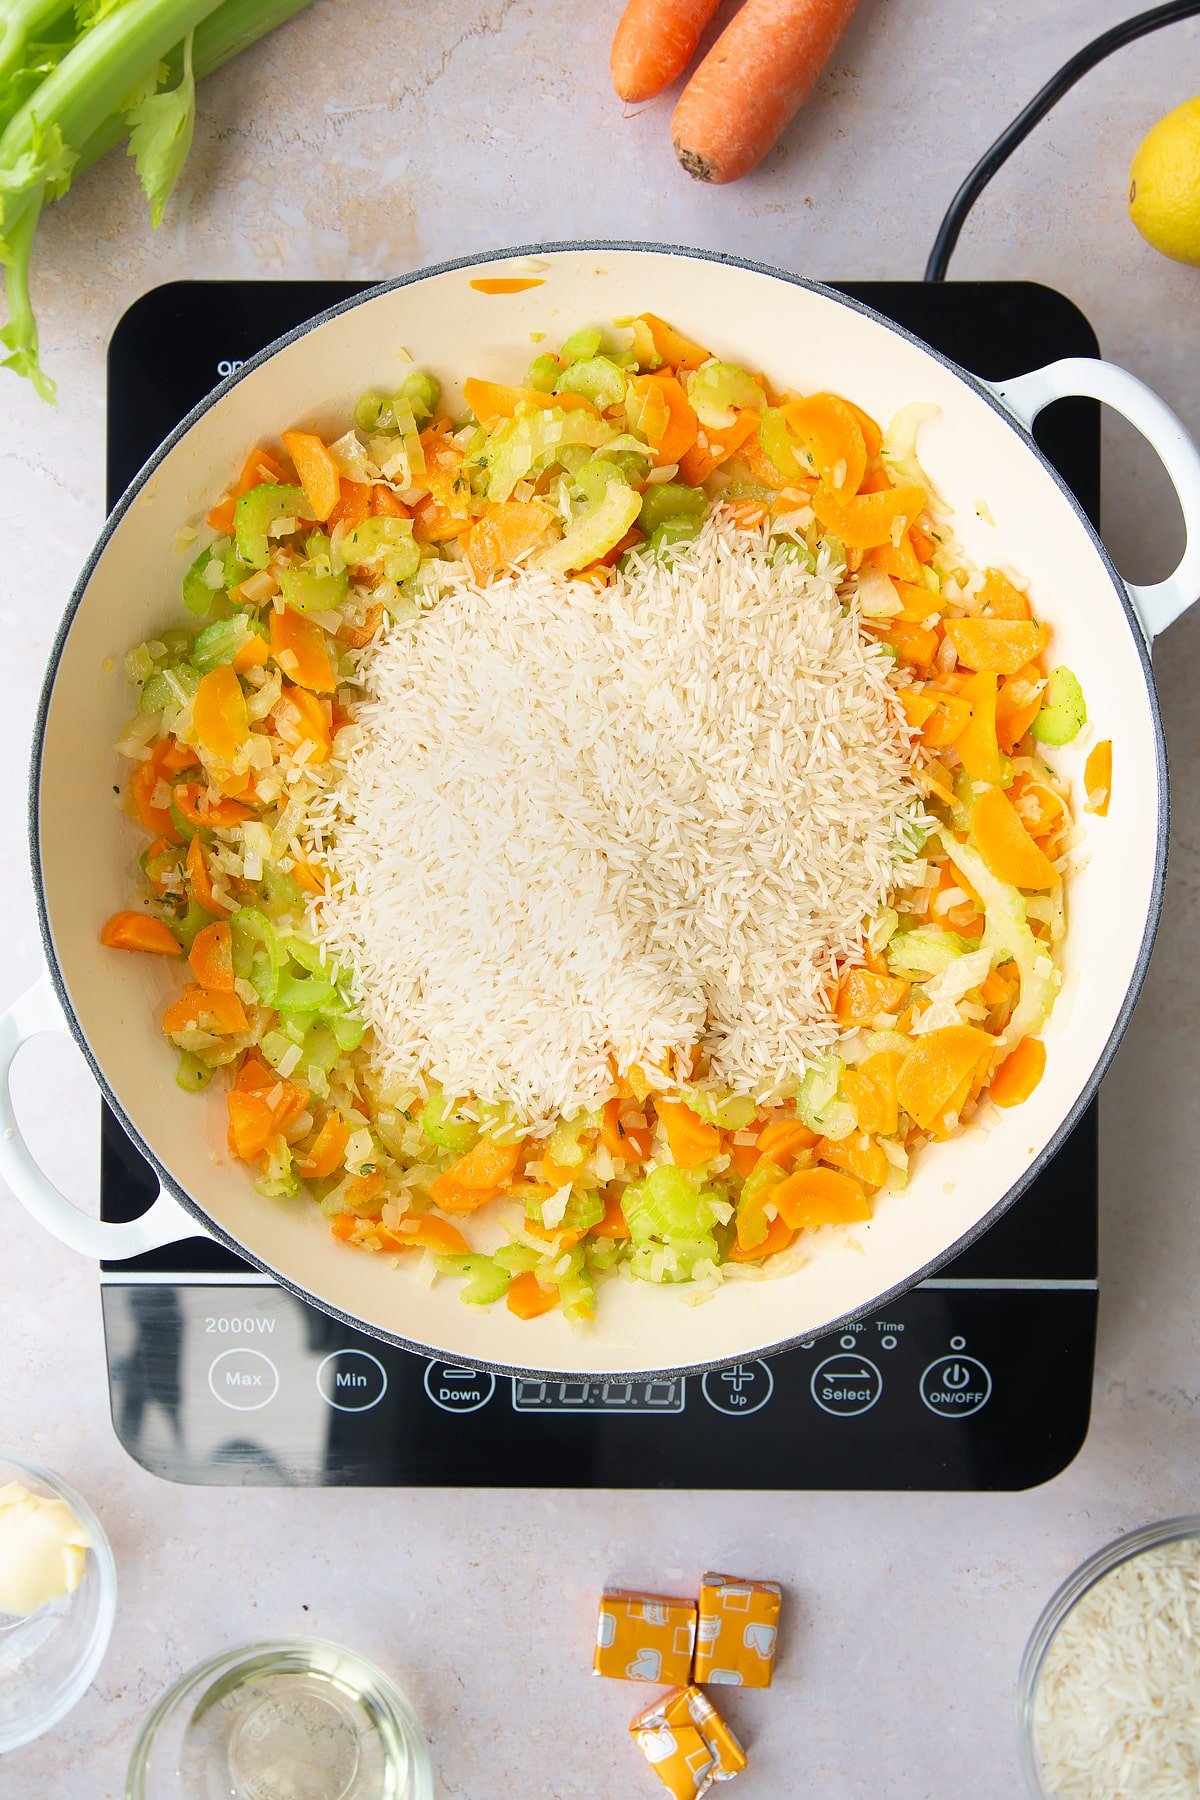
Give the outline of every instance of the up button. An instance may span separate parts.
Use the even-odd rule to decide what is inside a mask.
[[[987,1368],[978,1360],[960,1353],[954,1353],[937,1359],[924,1370],[920,1383],[920,1396],[926,1408],[939,1417],[966,1418],[978,1412],[987,1404],[992,1392],[992,1378]]]

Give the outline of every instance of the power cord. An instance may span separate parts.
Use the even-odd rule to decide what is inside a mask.
[[[942,220],[924,272],[925,282],[945,281],[947,267],[969,213],[985,186],[1053,106],[1089,71],[1115,51],[1160,28],[1200,14],[1200,0],[1169,0],[1112,27],[1083,48],[1058,70],[992,144],[961,185]]]

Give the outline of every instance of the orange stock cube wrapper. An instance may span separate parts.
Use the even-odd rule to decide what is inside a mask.
[[[606,1589],[601,1597],[592,1672],[605,1677],[666,1685],[685,1684],[690,1680],[695,1643],[697,1612],[695,1601],[633,1591]]]
[[[714,1782],[727,1782],[746,1767],[747,1760],[741,1744],[700,1689],[687,1684],[662,1697],[632,1721],[629,1729],[643,1755],[675,1800],[687,1800],[708,1793]]]
[[[709,1572],[702,1581],[699,1600],[697,1642],[693,1671],[696,1682],[764,1688],[772,1684],[781,1602],[781,1587],[770,1581],[744,1580]]]

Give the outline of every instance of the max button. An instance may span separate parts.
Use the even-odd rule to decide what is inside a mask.
[[[925,1406],[938,1417],[965,1418],[979,1412],[992,1395],[992,1378],[988,1369],[976,1359],[960,1354],[952,1354],[938,1359],[926,1368],[920,1379],[920,1395]]]
[[[834,1417],[854,1417],[869,1411],[879,1399],[883,1389],[883,1380],[880,1370],[872,1361],[853,1352],[846,1352],[826,1358],[813,1373],[810,1385],[813,1398],[820,1409]]]
[[[233,1410],[246,1411],[261,1409],[272,1401],[279,1390],[279,1374],[273,1362],[259,1350],[238,1347],[223,1352],[214,1359],[208,1371],[208,1384],[215,1398],[223,1405]]]
[[[376,1357],[364,1351],[348,1348],[330,1354],[321,1362],[316,1372],[317,1385],[321,1396],[332,1409],[344,1412],[367,1411],[381,1401],[387,1389],[387,1376],[383,1365]]]
[[[432,1360],[425,1369],[424,1384],[426,1394],[436,1407],[448,1413],[465,1414],[479,1410],[491,1400],[496,1388],[495,1376],[487,1371]]]

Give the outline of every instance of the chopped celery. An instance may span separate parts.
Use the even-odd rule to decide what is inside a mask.
[[[388,580],[401,582],[416,574],[421,562],[420,548],[413,539],[411,519],[381,515],[368,518],[341,536],[339,548],[344,563],[351,566],[378,565]]]
[[[315,515],[301,488],[280,484],[264,483],[252,488],[238,499],[235,510],[236,541],[239,558],[256,569],[266,568],[270,558],[270,534],[272,526],[279,521],[290,519],[312,521]]]
[[[179,940],[185,954],[189,954],[196,937],[202,929],[213,923],[212,916],[194,900],[189,900],[184,918],[170,920],[170,928]]]
[[[764,1189],[770,1188],[784,1179],[786,1173],[779,1165],[765,1159],[760,1159],[743,1183],[738,1202],[738,1213],[748,1215],[757,1214],[763,1228],[754,1235],[748,1247],[754,1248],[756,1244],[764,1241],[766,1236],[765,1222],[756,1204]]]
[[[465,1278],[465,1284],[460,1293],[460,1298],[468,1304],[481,1305],[491,1304],[503,1297],[511,1281],[511,1273],[496,1264],[492,1257],[480,1254],[446,1255],[438,1257],[438,1270],[443,1274]]]
[[[701,1262],[718,1263],[721,1249],[714,1234],[706,1234],[693,1239],[675,1238],[666,1246],[650,1241],[634,1242],[630,1256],[630,1266],[636,1278],[659,1283],[672,1283],[692,1280],[696,1265]]]
[[[595,1288],[583,1246],[577,1246],[569,1252],[569,1268],[553,1277],[558,1287],[561,1309],[567,1318],[575,1323],[589,1321],[594,1317]]]
[[[910,979],[940,974],[953,962],[967,951],[979,948],[978,940],[968,938],[944,928],[923,925],[915,930],[894,933],[887,945],[886,956],[890,973]]]
[[[354,408],[354,421],[358,429],[370,433],[382,431],[394,425],[394,415],[389,397],[374,390],[368,390],[361,395]]]
[[[325,1024],[314,1024],[303,1035],[301,1067],[310,1073],[315,1068],[328,1076],[344,1051],[333,1032]]]
[[[575,473],[575,486],[589,502],[595,503],[601,499],[610,483],[616,482],[628,485],[627,479],[620,466],[614,461],[601,457],[594,457],[583,464]]]
[[[719,1249],[713,1230],[716,1215],[712,1203],[724,1197],[717,1189],[702,1187],[700,1175],[666,1164],[653,1170],[644,1180],[627,1185],[622,1197],[622,1208],[629,1223],[633,1246],[631,1268],[640,1279],[668,1282],[690,1279],[697,1261],[718,1259]]]
[[[522,1141],[526,1134],[526,1129],[511,1103],[503,1101],[492,1102],[478,1101],[476,1108],[478,1113],[480,1134],[495,1143],[511,1145]]]
[[[325,612],[337,608],[347,596],[349,581],[345,568],[337,572],[321,573],[302,568],[282,570],[280,577],[281,592],[285,603],[299,611]]]
[[[200,677],[195,668],[186,662],[166,667],[155,674],[143,687],[139,705],[143,712],[159,712],[166,708],[180,709],[188,704],[198,688]]]
[[[816,573],[817,558],[811,549],[802,541],[791,538],[781,537],[772,541],[769,559],[772,564],[795,561],[800,563],[811,573]]]
[[[573,445],[583,445],[593,449],[610,444],[620,436],[611,425],[582,408],[570,412],[548,407],[533,414],[520,414],[489,435],[473,456],[474,465],[487,471],[486,496],[489,501],[505,501],[520,481],[533,478],[560,458],[563,450]]]
[[[585,1245],[587,1266],[595,1273],[604,1272],[612,1268],[625,1256],[627,1240],[599,1237],[589,1237]]]
[[[602,1220],[605,1214],[605,1204],[596,1190],[570,1194],[563,1216],[556,1223],[552,1229],[583,1233]],[[544,1210],[546,1202],[538,1200],[527,1200],[525,1204],[526,1216],[539,1226],[544,1226]]]
[[[743,1129],[753,1121],[758,1110],[755,1101],[748,1096],[689,1086],[681,1087],[681,1097],[687,1106],[702,1118],[724,1130]]]
[[[546,1142],[546,1152],[554,1162],[562,1166],[577,1167],[583,1163],[585,1152],[580,1140],[585,1133],[598,1131],[601,1123],[600,1114],[585,1109],[568,1120],[559,1120]]]
[[[867,924],[864,935],[867,946],[875,955],[882,953],[898,931],[899,921],[898,914],[894,908],[885,906],[881,908]]]
[[[700,531],[701,520],[693,514],[664,520],[650,535],[646,544],[646,552],[652,558],[669,562],[671,549],[679,545],[691,541]]]
[[[350,1012],[342,1012],[329,1014],[329,1027],[340,1049],[345,1052],[358,1048],[365,1034],[365,1023]]]
[[[191,660],[194,668],[202,674],[209,673],[219,665],[230,662],[245,645],[252,635],[265,636],[265,632],[256,631],[245,614],[237,613],[228,618],[215,621],[199,632],[191,648]]]
[[[837,1055],[827,1051],[805,1074],[797,1087],[796,1102],[797,1117],[809,1128],[830,1139],[839,1139],[848,1135],[856,1128],[857,1120],[853,1107],[839,1097],[839,1088],[844,1065]]]
[[[792,441],[783,414],[779,409],[768,407],[763,411],[758,428],[759,441],[766,455],[781,477],[788,481],[798,481],[805,473],[796,456]]]
[[[199,1092],[205,1089],[213,1079],[214,1069],[191,1052],[181,1051],[179,1055],[176,1076],[177,1085],[188,1092]]]
[[[642,317],[636,317],[630,322],[633,338],[633,352],[639,368],[644,371],[651,372],[661,367],[664,360],[655,346],[653,334],[646,320]]]
[[[250,981],[264,1006],[274,1004],[278,990],[283,957],[278,933],[265,914],[258,909],[242,907],[234,911],[230,918],[234,971],[237,978]]]
[[[543,1259],[544,1253],[525,1244],[511,1243],[496,1250],[493,1254],[492,1260],[501,1269],[512,1275],[533,1270]]]
[[[282,1136],[276,1136],[269,1142],[264,1159],[264,1173],[255,1184],[256,1191],[266,1197],[279,1198],[292,1198],[300,1192],[300,1184],[293,1168],[291,1150]]]
[[[395,400],[408,407],[414,425],[423,425],[432,418],[438,407],[441,396],[441,386],[436,377],[424,370],[414,370],[406,377],[397,393]],[[394,402],[394,410],[399,414]]]
[[[603,336],[599,330],[592,328],[583,328],[570,335],[561,346],[560,359],[562,363],[569,364],[594,358],[600,350]]]
[[[540,553],[534,560],[534,565],[552,574],[565,575],[583,568],[615,547],[638,517],[641,501],[636,491],[615,481],[609,485],[601,499],[586,509],[561,540]]]
[[[995,952],[995,962],[1016,961],[1020,977],[1020,991],[1017,1005],[1005,1031],[1005,1040],[1013,1045],[1025,1036],[1040,1031],[1049,1015],[1062,979],[1051,958],[1049,947],[1035,939],[1027,920],[1026,903],[1019,890],[996,877],[973,846],[960,842],[951,832],[941,832],[944,848],[951,862],[982,901],[985,919],[982,946]]]
[[[594,356],[587,359],[573,362],[563,372],[557,381],[555,391],[580,394],[602,410],[621,404],[624,399],[627,387],[627,379],[622,370],[607,357]]]
[[[730,427],[735,421],[736,411],[748,409],[763,411],[767,405],[763,391],[748,373],[728,363],[714,361],[704,365],[692,374],[688,387],[688,398],[702,426],[717,430]]]
[[[297,976],[286,968],[279,974],[272,1002],[281,1013],[290,1012],[317,1014],[338,1006],[341,998],[332,980],[327,976],[305,974]]]
[[[268,862],[264,864],[262,879],[268,899],[272,906],[282,911],[297,911],[302,909],[304,904],[304,892],[293,876],[273,862]]]
[[[471,1149],[478,1140],[479,1132],[475,1122],[456,1113],[456,1102],[447,1099],[439,1088],[433,1088],[419,1118],[420,1129],[430,1142],[460,1155]]]
[[[1081,685],[1072,671],[1063,665],[1051,671],[1043,694],[1041,708],[1031,728],[1034,739],[1055,746],[1061,746],[1073,740],[1087,719],[1087,709]]]
[[[541,354],[531,362],[526,379],[528,386],[538,392],[548,393],[554,390],[562,371],[562,365],[556,357],[548,354]]]
[[[702,517],[708,510],[708,498],[701,489],[674,482],[662,482],[649,485],[642,496],[639,517],[640,528],[649,536],[661,524],[667,521],[688,516]]]
[[[190,612],[202,616],[210,610],[215,594],[225,587],[223,557],[210,546],[199,553],[182,577],[182,597],[185,605]],[[216,577],[212,580],[206,579],[210,572]]]

